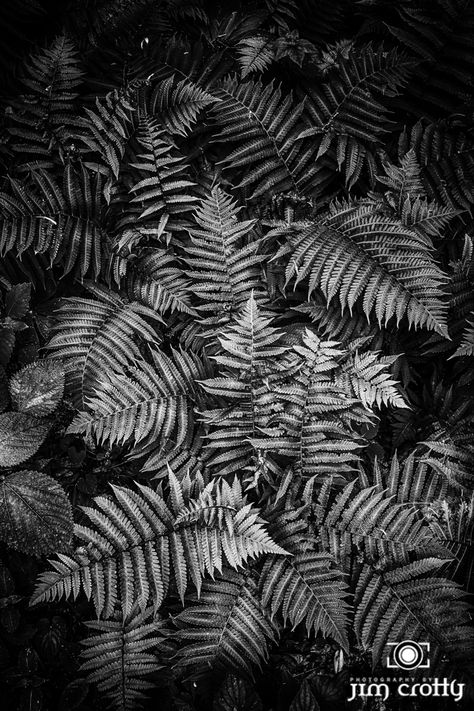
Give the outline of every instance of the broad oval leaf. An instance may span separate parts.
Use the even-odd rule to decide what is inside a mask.
[[[28,364],[12,377],[10,381],[10,391],[13,403],[19,411],[40,417],[48,415],[54,411],[63,396],[65,376],[64,369],[58,361],[44,360]]]
[[[12,467],[22,463],[35,454],[46,437],[50,427],[50,422],[21,412],[8,412],[0,415],[0,467]]]
[[[4,478],[0,483],[0,537],[7,545],[20,551],[38,556],[67,550],[72,540],[73,526],[72,508],[68,498],[61,486],[51,477],[43,473],[32,471],[20,471]]]

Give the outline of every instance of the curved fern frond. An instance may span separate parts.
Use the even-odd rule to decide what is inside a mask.
[[[68,298],[57,312],[57,323],[54,328],[55,332],[47,346],[54,357],[62,360],[66,374],[66,388],[74,403],[79,409],[83,409],[87,399],[94,397],[96,387],[104,372],[115,370],[119,367],[126,369],[142,358],[137,341],[138,337],[149,342],[156,342],[156,333],[144,317],[160,323],[161,319],[153,310],[136,302],[128,303],[115,294],[100,287],[88,284],[88,288],[98,298],[94,299],[75,297]]]
[[[324,483],[319,494],[317,503],[314,508],[315,520],[315,531],[323,550],[329,551],[336,559],[346,563],[356,551],[370,561],[391,559],[400,562],[409,562],[411,551],[428,547],[434,541],[416,506],[409,507],[404,503],[396,503],[392,496],[374,486],[359,488],[356,480],[351,482],[339,492],[331,503],[331,485],[330,480]]]
[[[4,255],[12,251],[20,257],[29,250],[35,253],[48,255],[51,265],[60,265],[65,276],[74,269],[81,279],[88,273],[97,278],[100,271],[103,245],[107,244],[108,238],[102,225],[102,197],[103,179],[99,172],[90,172],[81,163],[78,170],[68,163],[63,173],[62,184],[58,183],[51,174],[41,170],[31,171],[31,182],[25,184],[15,180],[10,180],[14,195],[0,192],[0,206],[3,210],[0,225],[0,254]]]
[[[141,258],[130,267],[127,273],[127,290],[130,300],[138,301],[161,314],[168,312],[179,312],[191,315],[196,315],[196,311],[192,306],[190,300],[192,291],[190,281],[183,275],[183,271],[177,266],[175,257],[164,250],[156,249]]]
[[[154,347],[152,351],[153,366],[142,359],[128,368],[127,372],[106,371],[95,381],[93,394],[85,399],[86,411],[79,413],[69,427],[68,432],[81,433],[103,445],[110,447],[116,444],[132,444],[135,458],[150,444],[159,450],[169,443],[178,448],[194,428],[193,405],[197,398],[195,382],[206,376],[207,372],[201,361],[195,355],[173,352],[174,358],[170,358]]]
[[[406,83],[414,61],[396,49],[387,52],[382,47],[375,49],[369,45],[362,48],[352,48],[346,57],[341,57],[337,66],[333,70],[330,82],[323,84],[319,90],[309,89],[308,99],[305,103],[305,115],[311,127],[300,133],[299,138],[315,136],[317,141],[315,149],[318,158],[331,151],[335,156],[340,170],[344,169],[346,183],[351,187],[358,179],[364,164],[368,163],[373,178],[375,162],[374,151],[389,126],[389,109],[381,100],[383,96],[396,96]]]
[[[424,517],[433,535],[454,555],[454,561],[450,564],[457,579],[463,581],[469,591],[472,587],[474,568],[473,548],[474,544],[474,496],[471,495],[470,499],[457,502],[451,502],[445,499],[438,501],[433,501],[425,508]]]
[[[405,565],[382,571],[366,565],[360,574],[355,595],[355,631],[362,648],[371,650],[374,667],[380,661],[389,641],[406,638],[430,643],[430,662],[432,670],[443,666],[442,657],[446,656],[452,663],[464,664],[474,651],[469,615],[470,606],[465,600],[466,594],[459,585],[446,578],[434,575],[446,561],[435,558],[424,558]]]
[[[261,667],[268,655],[268,647],[277,637],[277,626],[271,622],[258,596],[257,585],[250,574],[225,569],[223,573],[214,580],[206,580],[203,585],[198,606],[188,608],[177,616],[174,621],[178,628],[176,637],[180,646],[178,654],[178,667],[190,669],[193,676],[201,674],[211,669],[233,669],[240,673],[251,677],[255,668]]]
[[[219,485],[211,484],[197,498],[186,501],[181,486],[171,474],[172,495],[167,505],[161,495],[146,486],[138,485],[139,492],[113,485],[113,496],[99,496],[94,499],[95,507],[84,507],[84,513],[89,518],[91,527],[75,525],[75,535],[84,543],[70,556],[60,554],[52,564],[54,569],[40,575],[31,604],[73,595],[75,599],[82,589],[88,599],[92,599],[98,616],[106,619],[112,615],[117,601],[121,603],[123,614],[128,616],[137,602],[143,611],[150,602],[158,610],[173,584],[183,602],[189,578],[200,592],[204,574],[212,576],[225,562],[236,569],[248,560],[264,553],[286,553],[269,536],[259,518],[257,510],[243,500],[241,488],[236,480],[232,488],[224,482]]]
[[[467,322],[467,325],[463,334],[461,344],[457,349],[453,357],[457,357],[474,356],[474,312],[471,312],[471,320]]]
[[[154,619],[153,608],[141,612],[137,606],[126,618],[119,611],[108,622],[90,621],[84,623],[93,634],[81,641],[82,646],[80,671],[86,674],[87,681],[97,685],[98,689],[109,702],[109,707],[123,711],[135,711],[146,698],[146,690],[152,688],[153,684],[146,680],[147,676],[161,669],[156,652],[161,640],[157,632],[160,624]]]
[[[318,173],[323,169],[316,163],[313,147],[302,141],[295,142],[300,130],[298,122],[303,110],[303,102],[295,105],[291,93],[283,97],[281,88],[271,83],[267,85],[249,80],[246,84],[232,77],[223,82],[216,94],[222,101],[211,109],[219,128],[215,135],[218,142],[238,142],[239,146],[229,153],[220,163],[225,167],[232,167],[232,170],[247,168],[238,188],[248,187],[253,189],[252,198],[264,195],[266,191],[279,192],[290,190],[298,194],[307,190],[319,180]]]
[[[360,299],[367,319],[373,311],[380,326],[395,317],[397,324],[406,316],[409,325],[415,328],[426,327],[448,337],[446,321],[446,306],[439,297],[441,287],[445,281],[445,276],[431,255],[433,248],[428,237],[423,237],[394,220],[375,213],[370,205],[363,203],[334,203],[326,216],[305,230],[297,240],[286,272],[287,282],[296,277],[296,284],[309,276],[308,296],[319,286],[329,303],[337,297],[343,310],[349,307],[349,312]]]
[[[197,84],[186,78],[177,82],[176,74],[154,84],[147,104],[149,113],[158,116],[164,126],[172,135],[187,136],[196,122],[202,110],[220,100],[206,91]]]

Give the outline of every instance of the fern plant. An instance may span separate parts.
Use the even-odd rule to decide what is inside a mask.
[[[407,639],[431,645],[430,674],[463,683],[467,701],[472,693],[472,588],[473,332],[473,164],[472,10],[466,0],[329,2],[257,0],[251,3],[113,1],[106,3],[66,3],[53,18],[46,2],[37,25],[20,28],[21,48],[1,39],[17,63],[4,78],[0,151],[0,655],[5,664],[7,710],[45,706],[59,692],[58,706],[203,711],[336,708],[350,697],[349,679],[392,676],[386,662],[392,645]],[[5,19],[34,17],[35,3],[6,4],[0,13]],[[388,711],[399,707],[395,688],[385,703]],[[367,711],[378,709],[380,699],[366,697]],[[422,666],[409,672],[417,684],[425,673]]]

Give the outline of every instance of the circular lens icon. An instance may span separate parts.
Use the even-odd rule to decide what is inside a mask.
[[[424,655],[422,647],[416,642],[409,640],[401,642],[393,649],[393,662],[400,668],[407,670],[412,670],[418,667],[423,662]]]

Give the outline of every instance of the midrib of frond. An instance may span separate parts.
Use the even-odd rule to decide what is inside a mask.
[[[221,206],[221,200],[219,194],[216,194],[215,204],[217,212],[217,216],[219,227],[218,233],[222,248],[222,253],[224,257],[225,271],[232,298],[232,311],[234,311],[238,302],[235,290],[235,286],[230,267],[231,250],[228,241],[226,231],[226,225]]]
[[[268,132],[265,126],[258,116],[242,101],[226,90],[221,88],[222,93],[227,94],[231,99],[237,103],[245,110],[249,117],[253,118],[260,128],[262,132],[270,143],[271,143],[278,158],[284,167],[286,172],[292,183],[294,191],[298,194],[300,194],[298,184],[294,177],[293,172],[292,172],[277,143],[275,138]]]

